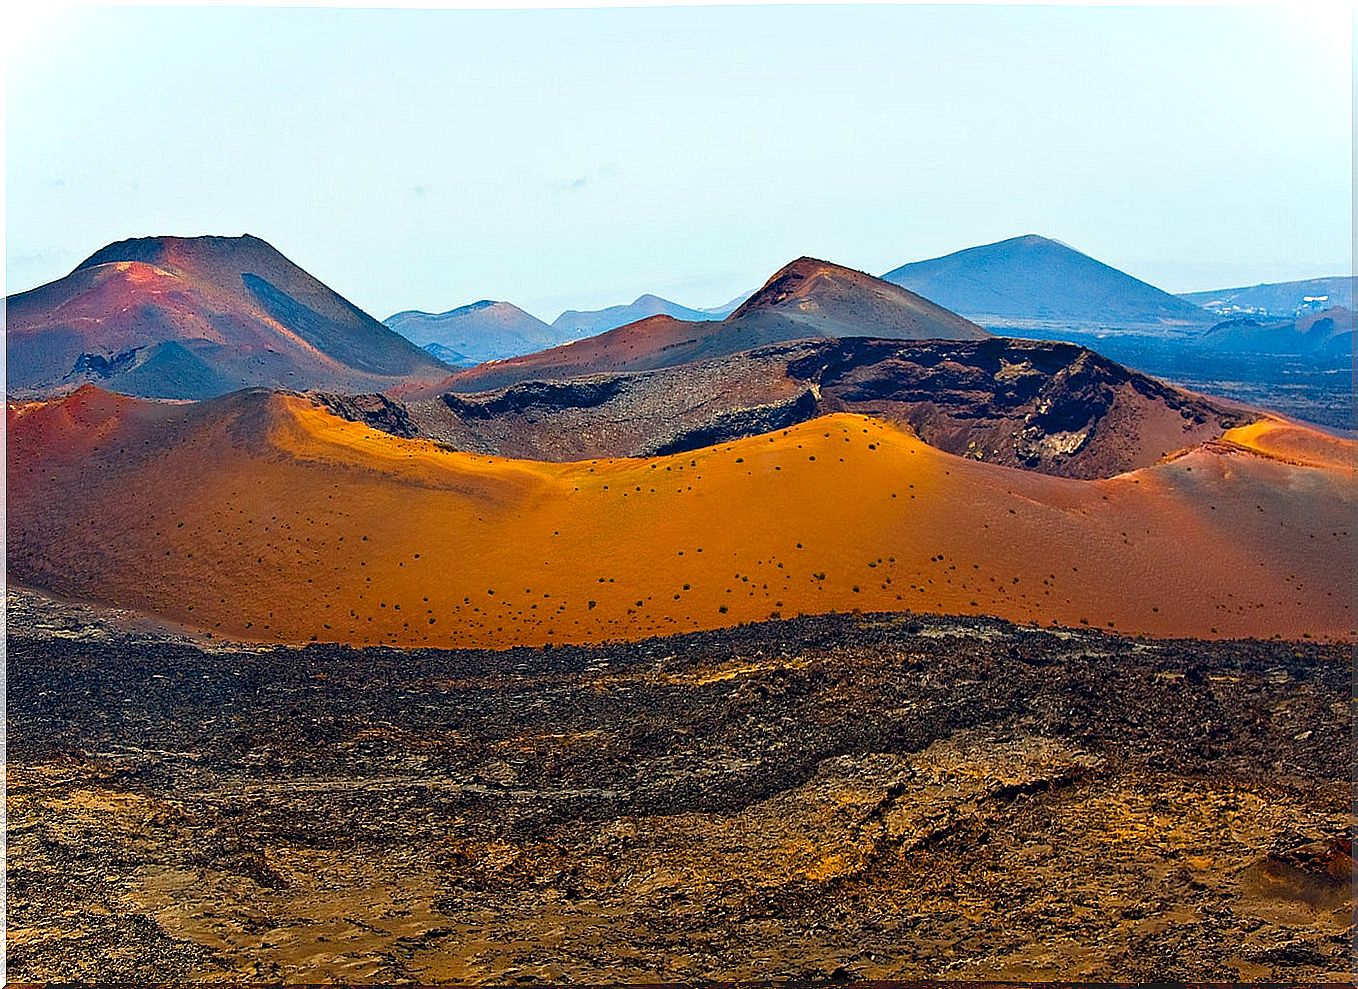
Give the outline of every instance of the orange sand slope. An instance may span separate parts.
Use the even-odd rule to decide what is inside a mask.
[[[947,455],[880,421],[853,415],[832,415],[785,431],[668,458],[552,464],[455,453],[343,421],[301,399],[258,390],[181,406],[132,400],[85,388],[63,401],[10,410],[9,485],[11,579],[75,597],[149,611],[229,637],[471,647],[583,642],[719,627],[777,615],[857,609],[973,613],[1162,635],[1350,638],[1356,445],[1279,422],[1245,427],[1165,463],[1102,481],[1078,481],[1009,469]]]

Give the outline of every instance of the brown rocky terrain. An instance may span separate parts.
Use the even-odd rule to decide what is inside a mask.
[[[413,421],[407,408],[400,403],[378,393],[352,395],[322,392],[311,392],[307,395],[337,416],[349,422],[359,422],[392,435],[404,438],[413,438],[420,435],[420,430]]]
[[[1258,417],[1255,412],[1173,388],[1072,344],[996,338],[979,341],[910,341],[851,338],[778,344],[735,355],[653,371],[522,383],[486,393],[454,393],[408,402],[407,417],[421,435],[465,450],[511,457],[555,461],[647,456],[688,451],[791,426],[833,412],[855,412],[906,425],[931,446],[965,457],[1067,477],[1106,477],[1149,465],[1175,451],[1220,436],[1226,429]],[[393,431],[385,414],[363,420],[376,428]],[[349,419],[343,404],[324,403]]]
[[[12,590],[9,601],[8,958],[10,979],[145,983],[202,979],[403,982],[588,982],[775,979],[1347,981],[1351,978],[1350,652],[1347,647],[1262,642],[1146,641],[1090,631],[1046,631],[982,619],[837,614],[617,645],[494,652],[233,646],[140,629],[130,618]]]

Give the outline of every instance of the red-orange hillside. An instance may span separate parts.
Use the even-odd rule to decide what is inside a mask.
[[[1351,636],[1355,444],[1275,421],[1246,427],[1167,462],[1099,482],[1058,478],[954,458],[879,420],[836,414],[777,433],[671,457],[556,464],[487,458],[397,438],[332,416],[301,398],[256,390],[196,404],[145,403],[85,388],[62,401],[11,409],[9,457],[10,578],[78,598],[137,608],[238,639],[469,646],[585,642],[709,628],[801,612],[906,609],[1090,625],[1158,636]]]

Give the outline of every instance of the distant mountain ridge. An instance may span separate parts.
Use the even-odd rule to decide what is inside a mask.
[[[723,319],[730,315],[754,294],[754,290],[748,290],[738,295],[722,305],[706,308],[702,311],[715,318]]]
[[[509,302],[489,300],[482,300],[438,314],[410,310],[394,314],[384,321],[389,328],[446,361],[470,365],[522,355],[554,346],[562,342],[560,334],[547,324]]]
[[[882,276],[885,280],[904,287],[981,324],[996,328],[1011,326],[1054,326],[1086,329],[1148,327],[1169,331],[1193,331],[1215,321],[1213,316],[1192,303],[1161,290],[1055,240],[1030,234],[895,268]]]
[[[455,367],[470,367],[481,363],[522,356],[590,337],[657,315],[690,322],[719,321],[727,317],[746,296],[722,306],[697,310],[648,293],[629,303],[596,310],[565,310],[550,325],[506,301],[483,300],[442,313],[407,310],[393,314],[383,322],[390,328],[412,340],[439,359]]]
[[[1275,319],[1248,317],[1237,318],[1218,324],[1195,341],[1199,347],[1225,353],[1327,358],[1352,358],[1354,351],[1354,321],[1352,311],[1344,307],[1336,307],[1318,312],[1305,312],[1291,318]]]
[[[598,310],[589,311],[569,310],[562,312],[551,325],[564,337],[560,342],[591,336],[652,316],[663,315],[677,319],[696,322],[723,319],[725,314],[717,314],[710,310],[695,309],[681,305],[652,294],[644,294],[629,304],[613,306]]]
[[[447,373],[446,365],[391,331],[293,263],[262,239],[247,235],[239,237],[145,237],[116,242],[98,250],[62,279],[7,298],[7,382],[11,394],[47,394],[90,382],[131,395],[165,398],[204,398],[251,386],[354,392],[380,390],[404,383],[436,380]]]
[[[443,390],[472,391],[498,388],[533,379],[564,379],[601,372],[647,370],[738,353],[768,344],[800,339],[859,337],[970,340],[986,339],[991,335],[981,327],[909,291],[862,272],[805,256],[785,266],[724,321],[689,322],[658,315],[546,351],[486,365],[459,373],[439,387]]]
[[[1299,310],[1309,305],[1317,310],[1339,307],[1353,309],[1354,287],[1354,276],[1329,276],[1295,281],[1257,284],[1252,286],[1183,293],[1178,297],[1220,315],[1257,315],[1292,316]]]

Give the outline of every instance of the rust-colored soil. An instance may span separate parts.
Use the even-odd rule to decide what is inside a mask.
[[[783,431],[671,457],[553,464],[449,452],[430,442],[400,439],[333,416],[302,398],[257,391],[188,406],[139,402],[84,389],[62,402],[11,411],[9,456],[10,578],[74,597],[148,611],[229,637],[251,640],[486,646],[600,641],[727,626],[771,616],[862,609],[992,614],[1014,620],[1082,624],[1161,636],[1350,638],[1355,484],[1352,444],[1278,422],[1241,428],[1166,463],[1095,482],[1045,476],[952,457],[879,420],[840,413]]]

